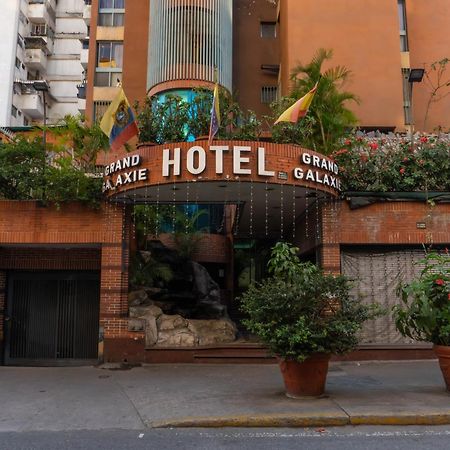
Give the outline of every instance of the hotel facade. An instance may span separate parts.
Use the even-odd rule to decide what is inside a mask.
[[[354,293],[365,301],[379,301],[389,308],[395,301],[395,289],[399,272],[405,280],[414,275],[414,264],[423,254],[422,246],[432,244],[438,249],[450,245],[450,208],[447,202],[426,203],[423,196],[385,198],[380,202],[356,195],[341,196],[338,166],[330,159],[311,150],[291,145],[231,140],[203,141],[158,145],[132,144],[131,153],[107,154],[101,162],[106,167],[104,189],[107,201],[100,210],[88,210],[79,205],[45,206],[32,202],[0,201],[0,333],[6,364],[68,364],[99,361],[134,363],[147,362],[228,362],[271,361],[265,349],[238,330],[230,340],[216,340],[230,331],[219,321],[214,337],[202,335],[198,330],[205,325],[156,306],[159,312],[142,309],[139,291],[129,292],[131,262],[137,251],[138,240],[132,213],[135,205],[198,205],[207,210],[209,232],[200,242],[192,259],[208,270],[223,305],[234,322],[240,322],[239,304],[235,300],[241,289],[263,276],[267,246],[281,239],[296,243],[304,259],[317,262],[327,271],[346,274],[358,280]],[[319,48],[333,49],[334,56],[330,64],[346,66],[353,74],[345,88],[359,96],[359,103],[351,105],[363,131],[395,132],[448,130],[450,125],[450,97],[433,102],[433,62],[445,60],[450,43],[446,25],[450,19],[450,6],[446,0],[365,0],[334,1],[320,0],[150,0],[92,0],[86,92],[86,116],[93,122],[102,117],[121,83],[131,103],[156,95],[162,100],[170,92],[189,100],[197,87],[213,88],[215,81],[235,95],[243,109],[251,109],[261,116],[270,113],[270,103],[290,92],[290,75],[298,63],[308,63]],[[365,329],[361,348],[351,358],[410,358],[431,356],[430,347],[400,338],[390,317],[371,322]],[[145,234],[170,249],[174,247],[174,233],[151,229]],[[413,87],[409,81],[410,69],[425,68],[431,78]],[[44,333],[41,323],[50,323]]]

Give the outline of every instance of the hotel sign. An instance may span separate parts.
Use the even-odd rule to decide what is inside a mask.
[[[259,143],[252,142],[247,145],[216,145],[206,146],[183,143],[183,147],[176,143],[171,149],[166,146],[148,147],[150,151],[149,158],[144,158],[140,153],[126,156],[105,166],[103,192],[128,189],[127,185],[140,184],[151,185],[155,183],[155,176],[158,183],[190,181],[194,179],[201,180],[219,180],[225,176],[229,179],[238,179],[242,181],[265,181],[277,183],[286,182],[291,178],[293,184],[321,185],[331,190],[340,191],[339,170],[335,162],[324,156],[297,147],[269,144],[272,149],[289,149],[286,158],[279,150],[276,156]],[[151,159],[152,180],[150,180],[150,170],[147,163],[147,159]],[[279,177],[279,173],[286,173],[284,177]],[[295,152],[290,151],[294,148]]]
[[[104,172],[103,192],[114,190],[119,187],[128,184],[133,184],[137,182],[148,180],[148,168],[139,168],[142,161],[141,155],[135,154],[135,155],[127,156],[112,163],[106,166]],[[116,178],[113,182],[112,177],[113,174],[117,174]]]

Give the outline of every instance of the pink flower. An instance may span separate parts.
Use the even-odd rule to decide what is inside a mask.
[[[368,156],[364,154],[361,154],[360,156],[360,160],[363,162],[367,162],[368,160]]]
[[[420,140],[421,143],[426,143],[428,142],[428,138],[424,136],[425,137],[421,137]]]
[[[404,169],[403,167],[399,170],[400,174],[404,174],[405,172],[405,167]]]
[[[436,279],[435,282],[437,285],[442,286],[445,284],[444,280],[442,279]]]
[[[377,150],[378,148],[378,144],[374,142],[372,143],[370,143],[369,146],[372,150]]]
[[[345,145],[350,146],[352,144],[351,140],[348,139],[345,141]]]
[[[409,161],[408,157],[405,157],[403,160],[403,162],[408,162]]]

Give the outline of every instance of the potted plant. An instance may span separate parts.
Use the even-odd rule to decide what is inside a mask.
[[[288,397],[311,396],[321,396],[324,391],[330,355],[347,352],[355,348],[358,342],[358,333],[361,329],[363,322],[379,314],[379,309],[374,305],[364,305],[349,296],[350,282],[345,276],[326,274],[314,264],[301,262],[297,255],[298,249],[292,245],[280,242],[273,247],[268,265],[270,277],[257,284],[253,284],[241,297],[241,308],[248,318],[244,320],[244,325],[261,339],[278,358],[286,389],[286,393]]]
[[[418,264],[425,264],[418,277],[409,283],[400,285],[398,291],[402,304],[394,306],[394,316],[397,329],[404,336],[420,341],[430,342],[434,344],[434,350],[439,361],[447,389],[450,390],[450,256],[447,251],[444,255],[433,252],[428,253]]]

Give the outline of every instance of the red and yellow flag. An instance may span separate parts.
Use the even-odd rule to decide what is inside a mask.
[[[280,122],[287,122],[296,123],[298,120],[306,115],[310,106],[312,102],[318,86],[318,81],[315,86],[305,95],[295,103],[292,106],[282,113],[275,123],[276,124]]]

